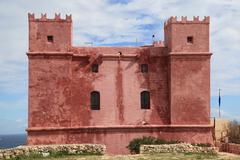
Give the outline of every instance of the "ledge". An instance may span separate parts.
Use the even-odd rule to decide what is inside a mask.
[[[108,129],[153,129],[170,128],[211,128],[214,126],[212,125],[116,125],[112,126],[90,126],[72,127],[31,127],[25,130],[28,131],[44,131],[61,130],[87,130]]]
[[[99,54],[99,57],[106,58],[137,58],[138,54],[125,54],[121,55],[117,54]],[[74,57],[89,57],[92,55],[88,54],[73,54]]]
[[[75,54],[72,52],[26,52],[27,56],[63,56],[80,57],[91,57],[91,54],[83,54],[85,53],[79,54]],[[212,55],[212,53],[208,52],[170,52],[169,54],[159,55],[148,55],[151,57],[160,57],[167,56],[171,57],[172,56],[176,57],[191,56],[207,56],[207,57]],[[139,58],[140,55],[136,54],[121,54],[123,55],[115,54],[100,54],[99,57],[106,58]]]
[[[91,57],[91,55],[89,54],[73,54],[73,52],[27,52],[27,56],[65,56],[80,57]],[[139,56],[136,54],[126,54],[122,55],[116,54],[103,54],[99,55],[100,57],[105,58],[136,58]]]
[[[72,57],[73,53],[71,52],[28,52],[26,53],[29,58],[33,57],[37,56],[35,57],[40,56],[68,56]]]
[[[167,55],[172,56],[210,56],[213,54],[210,52],[171,52]]]

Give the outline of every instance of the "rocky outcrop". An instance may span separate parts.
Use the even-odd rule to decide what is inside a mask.
[[[52,154],[60,154],[79,155],[101,155],[105,154],[106,150],[106,146],[105,145],[97,144],[66,144],[64,145],[45,145],[25,146],[20,146],[15,148],[7,149],[0,150],[0,159],[8,159],[20,156],[25,156],[38,155],[44,157],[50,156]]]
[[[164,153],[174,152],[181,153],[208,153],[215,154],[217,153],[215,148],[213,147],[201,147],[193,145],[186,143],[181,143],[177,144],[172,144],[154,145],[141,145],[140,148],[140,154],[147,154]]]

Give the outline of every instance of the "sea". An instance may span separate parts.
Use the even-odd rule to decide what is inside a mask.
[[[4,149],[16,147],[21,145],[25,145],[26,144],[27,136],[26,134],[13,134],[9,135],[0,135],[0,149]]]

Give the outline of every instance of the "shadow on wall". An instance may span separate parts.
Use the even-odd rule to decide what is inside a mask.
[[[149,69],[148,68],[148,73],[141,73],[141,70],[139,69],[135,72],[138,76],[138,81],[139,79],[141,89],[144,90],[148,90],[150,93],[151,107],[150,107],[152,111],[151,114],[150,119],[151,123],[156,124],[170,124],[170,112],[169,103],[168,76],[168,58],[167,56],[163,56],[163,48],[145,48],[141,50],[140,49],[139,57],[137,60],[139,67],[143,64],[147,64]]]

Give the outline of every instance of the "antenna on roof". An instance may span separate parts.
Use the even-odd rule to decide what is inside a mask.
[[[155,41],[155,35],[153,33],[152,38],[152,43],[156,42]]]

